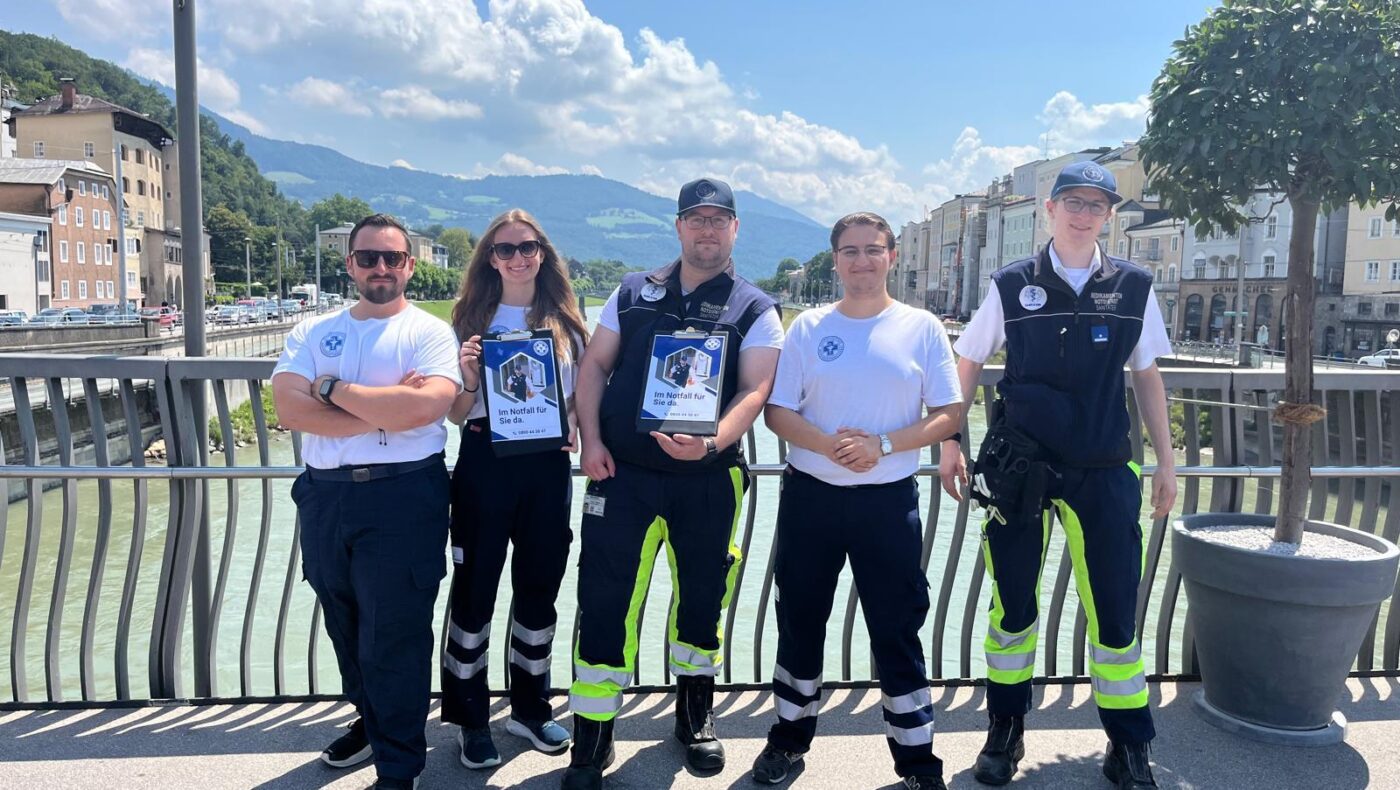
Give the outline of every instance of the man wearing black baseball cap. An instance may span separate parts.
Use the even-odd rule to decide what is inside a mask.
[[[579,631],[570,701],[574,725],[571,765],[562,779],[565,790],[597,789],[613,756],[613,729],[624,689],[634,679],[641,605],[660,543],[667,543],[676,600],[668,635],[668,665],[677,678],[676,735],[692,768],[709,773],[723,768],[725,755],[716,735],[712,708],[715,677],[721,665],[721,609],[732,593],[740,557],[733,541],[748,476],[738,445],[769,397],[783,335],[780,309],[774,300],[735,272],[731,256],[739,225],[732,188],[720,179],[704,178],[684,184],[679,193],[675,226],[681,246],[680,258],[653,271],[627,274],[603,308],[596,331],[580,363],[575,397],[584,472],[589,478],[581,529],[582,551],[579,574]],[[638,432],[638,407],[651,366],[652,338],[685,330],[725,336],[720,392],[721,419],[713,436]]]
[[[1038,620],[1039,586],[1053,511],[1063,530],[1087,624],[1092,694],[1110,742],[1102,772],[1122,790],[1155,787],[1148,745],[1155,735],[1134,615],[1143,561],[1140,468],[1133,458],[1123,368],[1131,369],[1134,395],[1157,456],[1150,501],[1154,520],[1169,514],[1177,493],[1164,386],[1154,359],[1171,351],[1148,271],[1128,261],[1111,257],[1098,244],[1099,234],[1121,198],[1113,175],[1093,160],[1070,164],[1061,171],[1044,207],[1053,238],[1036,256],[1011,263],[994,273],[987,297],[955,346],[964,401],[970,402],[984,363],[1004,345],[1008,354],[985,447],[1013,446],[1026,464],[994,464],[979,457],[972,494],[991,516],[983,525],[983,547],[993,586],[985,647],[989,732],[972,774],[982,784],[1003,785],[1011,781],[1024,754],[1024,717],[1031,707]],[[941,444],[940,473],[945,491],[961,501],[968,475],[957,435]],[[1036,467],[1046,474],[1006,472]]]

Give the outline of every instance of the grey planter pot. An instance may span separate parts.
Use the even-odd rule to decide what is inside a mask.
[[[1383,538],[1334,524],[1308,521],[1305,532],[1331,535],[1374,549],[1374,553],[1355,560],[1301,558],[1261,553],[1207,542],[1192,535],[1192,529],[1223,524],[1274,527],[1275,519],[1270,515],[1201,514],[1184,516],[1173,523],[1172,560],[1184,579],[1203,689],[1196,702],[1202,715],[1217,726],[1257,740],[1302,745],[1332,744],[1345,738],[1345,720],[1336,708],[1361,643],[1382,602],[1394,593],[1400,549]]]

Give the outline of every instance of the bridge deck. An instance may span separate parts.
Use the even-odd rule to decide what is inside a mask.
[[[344,702],[309,702],[274,705],[179,705],[136,708],[0,712],[0,786],[42,788],[361,788],[373,781],[373,768],[336,772],[320,764],[315,755],[354,714]],[[1314,748],[1289,748],[1255,743],[1216,730],[1195,715],[1190,698],[1197,684],[1154,683],[1152,701],[1160,734],[1153,751],[1159,784],[1165,788],[1400,788],[1400,751],[1393,747],[1400,733],[1400,678],[1351,680],[1340,708],[1351,723],[1346,744]],[[693,776],[683,766],[680,748],[670,738],[674,697],[662,694],[629,695],[619,730],[618,761],[608,775],[610,788],[755,788],[746,772],[773,717],[769,693],[734,691],[719,698],[720,730],[728,747],[729,767],[714,778]],[[1038,687],[1022,771],[1013,788],[1109,788],[1099,771],[1104,740],[1085,685]],[[826,699],[817,742],[791,787],[841,789],[890,787],[896,781],[882,735],[880,696],[877,690],[835,690]],[[497,702],[495,728],[505,762],[492,772],[469,772],[456,762],[454,729],[440,724],[434,712],[428,728],[430,751],[422,788],[556,788],[566,759],[521,751],[520,742],[503,732],[503,702]],[[980,688],[935,688],[937,719],[936,751],[945,759],[949,788],[978,788],[968,768],[983,739],[985,708]]]

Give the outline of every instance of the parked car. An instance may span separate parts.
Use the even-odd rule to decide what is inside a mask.
[[[1393,366],[1400,365],[1400,348],[1388,348],[1379,350],[1372,354],[1360,357],[1357,362],[1362,365],[1385,368]]]
[[[214,313],[214,323],[219,324],[249,324],[255,321],[253,309],[247,306],[233,305],[222,305]]]
[[[0,312],[0,327],[17,326],[22,326],[28,321],[23,311],[17,311],[5,310]]]
[[[282,311],[284,315],[295,315],[301,312],[303,308],[302,303],[296,299],[281,299]]]

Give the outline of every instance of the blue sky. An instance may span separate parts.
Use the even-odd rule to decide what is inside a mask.
[[[1205,15],[1207,3],[1000,2],[743,2],[719,0],[698,4],[562,0],[411,0],[200,0],[201,102],[267,136],[326,144],[360,160],[470,176],[562,172],[598,173],[664,195],[695,174],[713,174],[826,221],[856,208],[874,208],[899,224],[956,193],[982,188],[991,178],[1039,155],[1133,139],[1141,132],[1150,84],[1185,27]],[[4,28],[49,35],[157,81],[172,82],[169,0],[42,0],[6,10]]]

